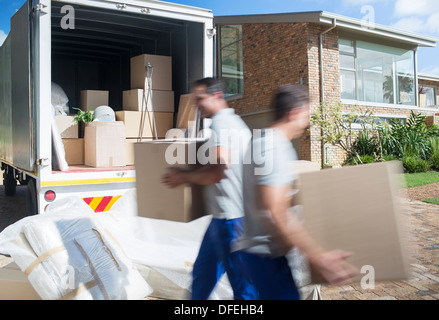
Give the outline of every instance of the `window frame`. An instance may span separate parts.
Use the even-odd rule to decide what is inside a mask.
[[[232,24],[228,25],[217,25],[218,30],[217,43],[217,70],[216,70],[218,77],[224,81],[223,72],[223,49],[233,46],[237,46],[238,50],[239,59],[241,68],[240,72],[242,77],[239,82],[238,89],[237,93],[226,93],[226,99],[231,100],[243,97],[244,95],[244,72],[243,49],[243,42],[242,25],[238,24]],[[222,29],[225,27],[230,27],[233,26],[240,26],[241,30],[239,37],[234,41],[230,42],[223,46],[222,43]]]
[[[414,104],[409,104],[397,103],[401,93],[396,91],[399,90],[397,62],[393,60],[391,67],[392,69],[393,85],[392,102],[381,102],[367,101],[362,94],[364,99],[360,99],[360,94],[359,77],[360,72],[358,69],[358,49],[357,42],[360,41],[374,45],[379,43],[377,43],[365,40],[356,39],[351,36],[339,37],[338,44],[339,52],[339,56],[349,56],[354,57],[354,69],[350,68],[342,67],[339,61],[339,77],[341,83],[341,76],[342,71],[350,72],[354,72],[355,76],[355,86],[354,93],[355,97],[353,99],[347,98],[342,98],[342,82],[340,85],[340,99],[345,104],[358,104],[374,106],[378,106],[378,107],[391,105],[393,107],[413,109],[412,108],[417,106],[416,99],[416,81],[417,83],[416,57],[415,50],[411,49],[394,47],[394,48],[406,50],[412,53],[413,65],[413,93],[415,96],[415,100]],[[340,50],[340,41],[348,41],[352,43],[353,53]],[[392,46],[383,44],[385,46],[391,48]],[[382,52],[377,50],[376,52],[380,53]],[[362,85],[364,88],[364,83]]]
[[[432,94],[433,103],[432,105],[428,105],[426,101],[426,107],[433,107],[438,105],[437,96],[439,92],[438,88],[434,86],[428,85],[421,85],[420,87],[424,88],[422,89],[427,89],[431,90]]]

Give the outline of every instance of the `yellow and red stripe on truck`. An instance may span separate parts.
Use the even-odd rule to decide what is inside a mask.
[[[104,212],[109,211],[116,201],[121,198],[121,195],[117,196],[113,196],[93,197],[83,198],[84,201],[92,208],[94,212]]]

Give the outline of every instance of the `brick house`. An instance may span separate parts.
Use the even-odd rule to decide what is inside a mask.
[[[228,98],[229,105],[237,111],[252,129],[263,127],[268,124],[271,118],[269,107],[272,93],[280,84],[293,83],[308,85],[311,99],[311,113],[315,112],[322,102],[333,103],[342,102],[347,112],[353,104],[369,109],[376,117],[383,119],[396,118],[407,118],[412,110],[430,116],[439,116],[439,77],[417,74],[417,48],[422,47],[434,47],[438,39],[378,25],[370,25],[363,21],[325,12],[313,12],[215,17],[215,23],[217,30],[217,74],[225,80],[229,87]],[[337,164],[345,160],[345,155],[336,148],[325,146],[319,141],[319,129],[312,128],[297,141],[293,141],[300,159],[316,162]],[[426,101],[417,94],[421,87],[425,93]]]

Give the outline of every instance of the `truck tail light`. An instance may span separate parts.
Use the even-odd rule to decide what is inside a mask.
[[[51,202],[55,200],[56,196],[55,192],[51,190],[50,190],[45,193],[44,197],[47,202]]]

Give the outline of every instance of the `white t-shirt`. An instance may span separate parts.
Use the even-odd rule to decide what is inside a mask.
[[[251,132],[243,120],[237,115],[231,107],[220,111],[211,118],[212,122],[210,128],[209,140],[206,143],[204,150],[212,150],[211,148],[219,146],[228,148],[231,153],[231,161],[230,168],[225,171],[226,178],[215,184],[204,186],[204,192],[207,214],[212,214],[213,218],[220,219],[232,219],[244,217],[242,191],[242,168],[243,160],[251,138]],[[216,158],[212,156],[211,160]]]
[[[261,209],[255,193],[257,186],[281,186],[292,185],[297,176],[292,167],[291,162],[297,160],[297,155],[291,143],[282,132],[276,129],[264,129],[258,138],[255,131],[252,141],[252,148],[248,150],[252,156],[252,160],[250,164],[245,164],[243,172],[243,194],[245,218],[245,224],[244,235],[239,239],[238,244],[235,250],[244,250],[251,253],[276,257],[281,256],[286,254],[274,240],[272,230],[273,224],[270,213],[266,210]]]

